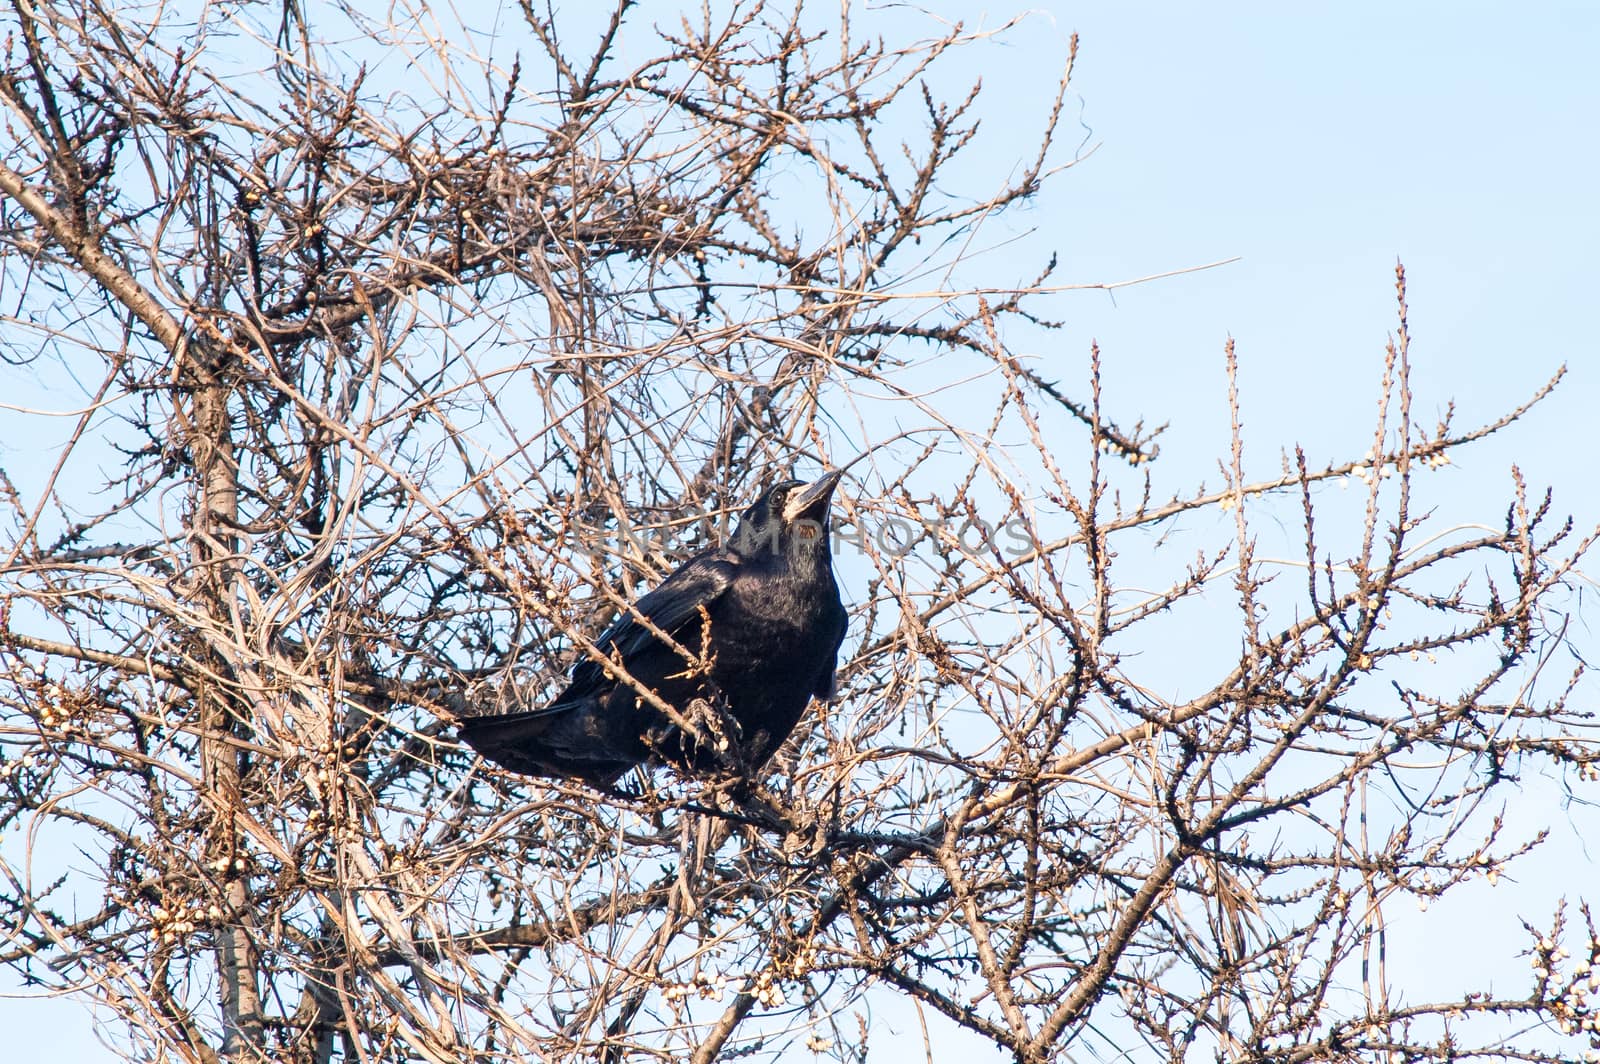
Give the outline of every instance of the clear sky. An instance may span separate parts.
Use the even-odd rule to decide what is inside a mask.
[[[1455,399],[1462,424],[1494,418],[1566,363],[1571,373],[1557,395],[1523,427],[1462,457],[1451,470],[1462,511],[1493,520],[1481,501],[1506,495],[1513,460],[1536,486],[1554,486],[1557,507],[1591,526],[1600,520],[1595,405],[1600,396],[1597,251],[1600,247],[1600,3],[1479,3],[1203,4],[1187,3],[1040,4],[1011,42],[981,52],[992,146],[1014,135],[1019,154],[1027,149],[1072,31],[1082,38],[1064,136],[1086,156],[1026,219],[1056,240],[1063,282],[1107,282],[1237,257],[1230,266],[1074,300],[1060,349],[1038,353],[1070,383],[1092,339],[1104,350],[1108,403],[1120,418],[1172,423],[1160,460],[1211,479],[1227,430],[1221,348],[1230,335],[1238,342],[1247,425],[1259,473],[1277,469],[1277,448],[1303,442],[1315,461],[1346,454],[1368,431],[1384,340],[1394,324],[1393,269],[1398,258],[1408,267],[1416,389],[1423,418]],[[1447,966],[1465,962],[1461,920],[1547,921],[1553,894],[1600,878],[1564,823],[1594,812],[1561,810],[1551,786],[1530,780],[1525,807],[1512,816],[1558,826],[1554,859],[1491,895],[1482,890],[1406,931],[1409,952]],[[7,1059],[87,1062],[112,1060],[93,1038],[84,1010],[68,1002],[0,998]],[[1466,939],[1480,952],[1521,946],[1488,926]],[[878,18],[924,20],[914,7],[882,6]],[[1025,277],[1034,260],[1008,267],[999,251],[1000,280]],[[1023,9],[999,3],[982,16],[992,25]],[[975,5],[944,5],[973,22]]]
[[[1136,3],[1053,8],[1017,39],[1018,61],[984,72],[1022,99],[1041,90],[1051,52],[1075,29],[1082,40],[1074,81],[1090,156],[1065,177],[1064,211],[1039,218],[1040,228],[1059,227],[1067,280],[1111,280],[1237,256],[1240,262],[1209,272],[1081,300],[1064,338],[1070,346],[1098,338],[1116,386],[1147,420],[1171,420],[1178,440],[1213,431],[1224,411],[1202,397],[1219,395],[1222,342],[1237,339],[1253,440],[1315,445],[1349,438],[1337,412],[1367,417],[1383,342],[1395,323],[1391,273],[1397,258],[1407,265],[1418,392],[1425,411],[1453,397],[1465,417],[1490,416],[1566,362],[1573,374],[1547,413],[1512,441],[1529,476],[1566,485],[1571,504],[1595,511],[1578,456],[1593,449],[1594,428],[1584,412],[1600,393],[1594,314],[1600,220],[1595,191],[1600,148],[1599,5],[1526,5],[1512,18],[1500,4],[1210,5]],[[1469,473],[1503,474],[1486,460]]]

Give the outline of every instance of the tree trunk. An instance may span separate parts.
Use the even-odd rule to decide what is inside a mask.
[[[190,536],[198,580],[197,605],[212,625],[197,634],[196,657],[207,663],[210,679],[197,693],[202,739],[202,761],[211,817],[206,840],[207,870],[222,880],[225,911],[214,937],[223,1032],[222,1058],[229,1061],[260,1060],[263,1054],[263,1026],[258,979],[260,956],[250,928],[251,899],[249,850],[237,822],[244,807],[243,782],[249,768],[247,755],[233,740],[248,733],[238,695],[224,685],[232,671],[219,644],[233,628],[233,600],[238,514],[237,466],[229,417],[226,354],[214,355],[208,347],[194,352],[189,368],[198,379],[193,398],[189,443],[200,495],[191,520]]]

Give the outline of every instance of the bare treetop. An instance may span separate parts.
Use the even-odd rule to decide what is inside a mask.
[[[0,97],[0,357],[50,390],[39,461],[5,469],[0,631],[0,959],[23,978],[94,1001],[112,1042],[132,1058],[201,1061],[865,1059],[874,1008],[915,1008],[931,1032],[960,1032],[1024,1063],[1125,1055],[1131,1059],[1564,1061],[1600,1046],[1590,1008],[1600,941],[1581,899],[1529,927],[1528,964],[1465,998],[1433,1001],[1390,981],[1384,965],[1385,914],[1515,867],[1537,840],[1505,832],[1496,812],[1530,770],[1591,788],[1600,771],[1568,609],[1591,534],[1514,474],[1476,526],[1448,526],[1431,515],[1431,473],[1489,434],[1512,431],[1555,381],[1487,425],[1425,424],[1414,413],[1403,271],[1375,417],[1338,457],[1252,440],[1250,455],[1287,449],[1267,476],[1248,457],[1237,394],[1216,484],[1178,484],[1164,472],[1137,394],[1102,396],[1098,350],[1024,357],[1053,343],[1074,289],[1048,255],[1030,277],[1001,276],[978,251],[1017,230],[1012,207],[1062,203],[1052,178],[1074,161],[1057,136],[1076,41],[1036,99],[995,101],[958,75],[956,60],[1017,28],[971,31],[908,10],[723,5],[557,16],[529,5],[462,26],[450,8],[15,2],[7,15]],[[562,690],[569,669],[603,664],[606,624],[695,550],[725,538],[736,510],[767,483],[848,466],[832,544],[849,620],[838,702],[811,705],[789,742],[744,777],[643,767],[616,790],[498,770],[456,741],[452,715],[466,696],[541,704]],[[994,157],[985,121],[1028,109],[1038,149],[1023,159]],[[1219,353],[1219,380],[1237,381],[1232,348]]]

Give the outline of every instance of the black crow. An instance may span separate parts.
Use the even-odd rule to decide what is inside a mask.
[[[462,717],[460,736],[485,757],[517,772],[579,779],[607,787],[633,766],[654,758],[692,772],[758,767],[783,744],[813,697],[833,697],[837,655],[847,624],[832,570],[828,520],[831,496],[841,474],[835,471],[808,485],[791,479],[773,485],[744,512],[729,543],[696,554],[622,614],[595,640],[595,646],[637,683],[631,683],[606,663],[587,656],[572,669],[570,686],[553,702],[536,710]],[[641,692],[641,685],[674,711],[667,714]]]

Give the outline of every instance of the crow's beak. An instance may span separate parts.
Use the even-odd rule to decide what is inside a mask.
[[[818,480],[791,494],[783,509],[783,521],[788,524],[803,518],[820,521],[825,519],[832,494],[842,475],[843,470],[836,470],[826,474]]]

